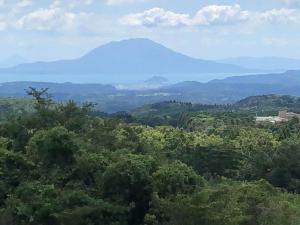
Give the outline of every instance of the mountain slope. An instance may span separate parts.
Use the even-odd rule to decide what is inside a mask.
[[[300,109],[300,97],[293,96],[287,95],[280,95],[270,94],[272,95],[267,95],[251,96],[241,100],[236,103],[235,102],[235,106],[242,107],[257,107],[255,108],[262,107],[266,108],[269,107],[277,108],[279,107],[296,108]]]
[[[246,68],[254,68],[264,70],[274,71],[278,71],[295,70],[300,69],[300,59],[296,59],[280,57],[238,57],[234,58],[229,58],[225,59],[217,60],[217,62],[235,65]]]
[[[42,62],[20,65],[12,68],[0,70],[1,73],[32,73],[49,74],[53,73],[58,74],[158,74],[167,74],[174,73],[178,74],[197,73],[235,73],[250,72],[250,70],[237,66],[219,63],[213,61],[203,60],[192,58],[176,52],[169,49],[148,39],[131,39],[118,42],[114,42],[98,47],[87,54],[77,59],[71,60],[64,60],[52,62]]]
[[[284,73],[264,74],[257,75],[237,76],[229,77],[222,80],[214,80],[209,83],[217,83],[226,84],[224,83],[231,84],[259,84],[276,85],[285,86],[283,87],[290,86],[299,86],[300,84],[300,70],[289,70],[291,71],[287,71]]]

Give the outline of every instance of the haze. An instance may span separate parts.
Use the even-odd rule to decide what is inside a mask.
[[[5,60],[12,56],[26,57],[26,61],[38,61],[62,59],[79,57],[94,48],[111,41],[138,37],[147,38],[173,49],[193,57],[207,59],[219,59],[231,57],[246,56],[258,57],[269,56],[276,56],[292,58],[300,58],[300,35],[299,31],[300,15],[300,0],[270,0],[266,1],[250,0],[232,0],[220,1],[207,0],[203,1],[191,0],[184,1],[178,0],[66,0],[41,0],[37,1],[27,0],[0,0],[0,7],[0,59]]]

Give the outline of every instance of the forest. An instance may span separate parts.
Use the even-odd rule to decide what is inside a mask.
[[[109,114],[96,111],[93,103],[77,104],[73,101],[55,102],[48,93],[47,89],[28,88],[27,93],[30,97],[22,99],[7,98],[0,100],[0,224],[7,225],[300,225],[300,123],[296,119],[276,124],[266,123],[256,124],[254,117],[258,114],[276,114],[281,108],[292,107],[297,112],[296,98],[285,96],[268,96],[252,97],[232,105],[194,105],[190,103],[170,101],[147,105],[128,112]]]

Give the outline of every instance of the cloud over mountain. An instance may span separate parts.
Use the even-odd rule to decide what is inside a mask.
[[[161,8],[153,8],[140,13],[132,14],[128,15],[123,18],[122,17],[121,23],[134,26],[146,26],[150,27],[155,26],[170,26],[172,27],[184,25],[189,25],[191,21],[190,16],[186,14],[180,14],[165,10]]]
[[[186,14],[181,14],[170,11],[160,8],[153,8],[140,13],[136,13],[130,14],[126,16],[121,19],[121,23],[133,26],[150,26],[148,27],[157,26],[169,26],[173,27],[180,26],[198,26],[209,25],[228,24],[232,24],[248,20],[250,15],[249,11],[242,11],[240,5],[209,5],[202,8],[193,16]]]
[[[153,8],[142,12],[129,14],[120,19],[121,23],[130,26],[163,27],[167,26],[171,27],[188,26],[198,26],[221,25],[232,25],[247,22],[255,22],[256,24],[269,23],[273,24],[288,23],[300,23],[300,10],[291,8],[278,8],[262,11],[253,11],[243,10],[240,5],[237,4],[233,5],[208,5],[203,7],[194,15],[178,13],[163,9],[164,8]]]
[[[54,0],[48,7],[35,9],[17,19],[15,23],[15,27],[20,30],[33,31],[73,31],[88,24],[86,21],[90,19],[91,13],[81,12],[75,12],[71,10],[77,6],[84,5],[89,5],[93,3],[93,0],[79,0],[75,1],[65,0],[64,2],[61,0]],[[29,1],[25,0],[23,1]]]

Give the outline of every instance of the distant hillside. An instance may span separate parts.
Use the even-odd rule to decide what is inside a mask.
[[[276,71],[296,70],[300,69],[300,59],[296,59],[280,57],[238,57],[234,58],[230,58],[218,60],[216,61],[220,63],[225,63],[235,65],[246,68],[254,68],[263,70]]]
[[[94,84],[55,83],[29,82],[18,82],[4,83],[0,84],[0,96],[25,96],[24,90],[31,86],[38,88],[50,88],[49,92],[57,100],[65,100],[72,99],[78,102],[88,101],[97,103],[97,109],[106,112],[128,111],[143,105],[166,101],[172,101],[198,103],[205,104],[232,104],[240,100],[251,96],[275,94],[280,95],[300,96],[300,76],[299,71],[291,71],[282,74],[254,75],[243,77],[232,77],[227,79],[204,83],[188,81],[170,85],[161,86],[157,86],[153,89],[136,89],[116,88],[110,85]],[[295,100],[291,100],[287,99],[275,101],[272,97],[269,103],[265,98],[262,104],[266,105],[270,104],[270,106],[287,107],[291,108],[299,103]],[[257,107],[254,100],[245,104],[245,108]],[[174,112],[179,112],[172,106],[170,110]],[[262,102],[260,98],[258,102]]]
[[[24,113],[31,112],[33,109],[33,103],[32,99],[25,97],[0,97],[0,122],[7,119],[7,117],[14,115],[24,115]]]
[[[155,103],[142,106],[131,111],[130,114],[136,121],[154,126],[161,125],[170,125],[182,127],[191,127],[190,125],[195,125],[195,118],[197,122],[196,125],[201,127],[203,123],[208,121],[212,122],[213,118],[207,117],[207,113],[220,117],[228,116],[232,118],[229,122],[236,121],[233,123],[252,123],[255,115],[266,116],[277,115],[279,110],[287,110],[295,112],[300,112],[300,97],[285,95],[276,95],[272,94],[270,95],[263,95],[247,97],[233,104],[221,105],[212,105],[196,104],[172,101]],[[216,121],[217,123],[221,121]]]
[[[223,83],[211,82],[207,83],[193,82],[183,82],[177,84],[166,87],[160,90],[160,91],[178,95],[177,99],[181,101],[190,101],[194,103],[198,102],[206,104],[211,103],[223,104],[232,103],[244,98],[251,96],[266,94],[277,94],[300,95],[300,85],[292,87],[277,84],[275,85],[271,84],[239,83]]]
[[[116,89],[110,85],[94,84],[85,84],[63,83],[55,83],[35,82],[12,82],[8,83],[4,83],[0,84],[0,96],[22,96],[25,94],[25,90],[30,87],[39,88],[49,88],[49,92],[55,94],[56,96],[63,95],[84,96],[99,94],[97,95],[110,94],[115,93]]]
[[[226,78],[222,80],[214,80],[209,83],[236,84],[266,84],[271,85],[290,86],[299,86],[300,84],[300,70],[291,70],[283,73],[263,74],[256,75],[238,76],[234,76]]]
[[[40,62],[21,65],[12,68],[0,70],[1,73],[40,74],[125,74],[175,74],[214,73],[246,73],[254,70],[245,69],[238,66],[230,65],[211,61],[192,58],[169,49],[159,44],[147,39],[131,39],[118,42],[114,42],[98,47],[80,58],[72,60],[65,60],[50,62]]]
[[[264,108],[268,107],[279,108],[277,107],[292,108],[296,108],[300,109],[300,97],[291,96],[287,95],[275,95],[274,94],[270,95],[252,96],[251,96],[241,100],[236,103],[235,106],[242,107],[264,107]]]
[[[168,79],[164,77],[160,76],[155,76],[151,77],[152,78],[146,80],[144,83],[151,85],[158,85],[163,84],[168,82]]]

